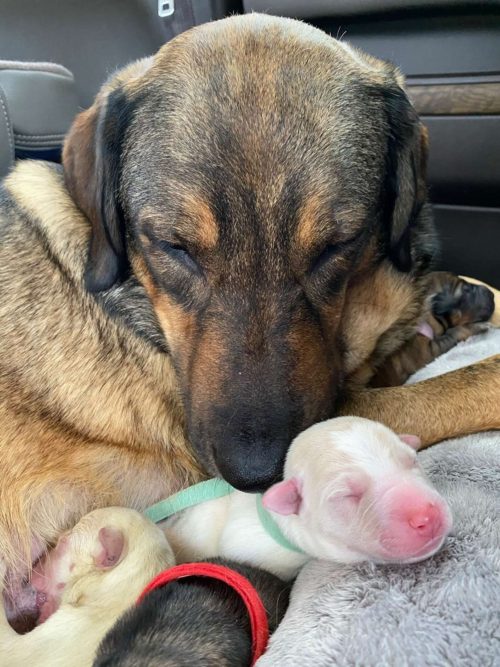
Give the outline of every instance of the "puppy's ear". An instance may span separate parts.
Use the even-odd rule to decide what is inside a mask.
[[[417,451],[421,448],[421,440],[418,436],[410,434],[398,434],[399,439]]]
[[[66,185],[75,202],[91,222],[92,231],[85,276],[87,289],[92,292],[102,291],[125,278],[129,269],[126,252],[124,223],[120,200],[120,184],[122,156],[122,149],[135,107],[131,93],[132,84],[137,90],[137,82],[153,63],[152,59],[143,59],[132,64],[115,74],[102,88],[92,106],[77,116],[66,138],[63,150],[63,165]]]
[[[94,559],[95,567],[99,569],[109,569],[117,565],[124,555],[125,543],[125,539],[122,531],[113,527],[107,526],[99,529],[98,537],[100,545],[100,549]]]
[[[409,272],[412,267],[411,247],[413,230],[418,222],[422,207],[426,200],[426,170],[428,146],[428,132],[419,120],[415,111],[402,88],[390,88],[383,93],[388,122],[388,132],[382,200],[382,211],[388,231],[389,257],[399,271]]]
[[[283,515],[299,514],[302,498],[299,480],[296,477],[291,479],[277,483],[268,489],[263,496],[262,503],[265,508],[273,512]]]

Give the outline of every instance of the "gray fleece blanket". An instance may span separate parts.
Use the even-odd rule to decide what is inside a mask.
[[[421,453],[420,460],[436,487],[449,501],[454,517],[454,528],[442,551],[427,561],[407,566],[354,565],[342,566],[318,561],[309,563],[301,572],[293,589],[291,604],[266,653],[258,662],[258,667],[356,666],[363,667],[500,666],[500,432],[488,432],[444,442]],[[458,346],[417,373],[409,382],[414,382],[446,372],[500,352],[500,330],[492,330]]]

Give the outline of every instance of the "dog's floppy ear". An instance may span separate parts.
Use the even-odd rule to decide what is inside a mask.
[[[402,88],[386,89],[384,96],[388,122],[388,133],[386,159],[386,172],[383,187],[382,209],[388,231],[389,258],[400,271],[408,272],[412,267],[411,249],[413,229],[417,223],[421,209],[426,200],[426,170],[428,135],[426,128],[421,124],[415,111]]]
[[[130,82],[136,82],[150,67],[154,59],[146,58],[133,63],[117,73],[104,85],[92,106],[77,116],[66,138],[63,151],[63,164],[66,185],[72,197],[91,222],[92,228],[85,278],[87,289],[92,292],[105,290],[126,277],[128,270],[124,223],[119,195],[122,148],[135,106],[130,97]]]
[[[87,289],[92,292],[103,291],[125,277],[127,263],[123,224],[118,193],[119,186],[120,144],[126,131],[124,114],[120,107],[124,97],[119,91],[112,91],[104,100],[98,98],[92,107],[80,114],[74,122],[65,142],[63,153],[63,163],[66,184],[72,197],[91,222],[92,228],[85,278]]]

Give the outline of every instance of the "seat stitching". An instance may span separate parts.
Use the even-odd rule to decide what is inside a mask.
[[[57,139],[64,138],[65,134],[64,133],[56,134],[24,134],[16,132],[15,131],[15,136],[19,138],[40,139],[53,138]]]
[[[9,116],[3,95],[3,91],[0,91],[0,102],[5,119],[7,127],[8,133],[7,131],[9,144],[12,160],[15,156],[15,152],[13,139],[12,134],[12,129]]]

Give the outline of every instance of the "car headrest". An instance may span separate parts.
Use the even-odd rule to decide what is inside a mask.
[[[77,96],[72,73],[63,66],[52,63],[24,62],[0,60],[0,87],[4,92],[3,101],[6,107],[5,112],[9,117],[16,157],[25,157],[58,160],[64,137],[78,111]],[[0,102],[0,113],[3,106]]]

